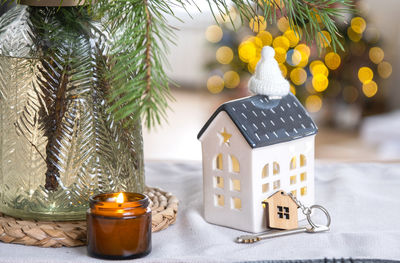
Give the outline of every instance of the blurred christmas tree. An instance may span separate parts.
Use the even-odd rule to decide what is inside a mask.
[[[359,14],[349,17],[347,21],[337,21],[339,32],[343,37],[339,39],[345,51],[338,50],[334,51],[331,45],[332,37],[320,24],[323,30],[317,34],[317,44],[308,45],[300,41],[303,29],[290,27],[288,20],[284,15],[278,18],[276,24],[267,23],[261,15],[250,20],[248,26],[235,31],[230,23],[224,22],[208,27],[206,34],[207,40],[216,46],[216,59],[210,62],[207,66],[210,71],[210,77],[207,81],[207,87],[210,92],[217,93],[227,90],[238,92],[240,97],[246,90],[246,86],[249,73],[253,73],[259,60],[262,47],[268,45],[275,49],[275,57],[279,63],[282,73],[291,83],[291,90],[307,108],[311,113],[316,113],[316,117],[325,123],[343,128],[352,128],[356,127],[362,116],[380,113],[386,110],[384,101],[385,95],[385,90],[381,88],[383,81],[391,75],[392,71],[391,64],[384,60],[384,52],[380,46],[379,32],[372,26],[367,25],[366,19]],[[232,17],[236,19],[236,10],[231,9]],[[318,21],[322,22],[319,16]]]

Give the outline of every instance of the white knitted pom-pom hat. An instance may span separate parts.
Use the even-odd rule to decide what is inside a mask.
[[[249,85],[249,90],[254,93],[268,96],[272,99],[277,99],[287,95],[289,93],[290,87],[289,82],[283,77],[280,69],[278,63],[274,57],[275,56],[275,52],[273,48],[269,46],[265,46],[261,52],[261,58],[256,67],[255,74],[250,78]]]

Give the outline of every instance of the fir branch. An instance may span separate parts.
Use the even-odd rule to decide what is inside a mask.
[[[109,100],[111,105],[109,110],[113,113],[115,120],[123,122],[126,126],[134,123],[140,118],[144,118],[147,128],[160,123],[161,119],[165,118],[168,100],[172,99],[169,89],[170,81],[166,74],[164,69],[167,63],[165,56],[169,44],[173,42],[173,29],[168,23],[166,17],[170,16],[180,20],[173,12],[172,7],[180,7],[186,10],[186,5],[192,5],[197,6],[194,0],[86,0],[82,0],[93,18],[100,18],[107,23],[109,30],[105,34],[110,36],[111,51],[108,55],[111,62],[107,75],[110,86]],[[207,0],[210,9],[216,21],[218,22],[217,16],[230,19],[233,25],[233,21],[230,15],[230,3],[237,7],[242,23],[246,23],[251,19],[258,15],[258,9],[269,22],[276,22],[279,14],[287,17],[290,27],[300,35],[300,28],[302,31],[302,37],[308,43],[316,42],[317,46],[322,50],[322,43],[328,39],[320,33],[324,28],[329,32],[333,51],[338,46],[343,49],[339,41],[340,35],[334,20],[342,17],[343,13],[352,11],[352,0],[219,0]],[[66,19],[74,20],[73,16]]]

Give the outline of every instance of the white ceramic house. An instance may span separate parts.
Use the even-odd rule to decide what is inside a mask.
[[[254,78],[268,84],[266,88],[268,95],[261,94],[228,102],[220,106],[200,131],[198,137],[202,144],[203,169],[204,209],[205,219],[211,223],[250,232],[260,232],[266,230],[266,211],[261,202],[279,190],[290,192],[306,205],[312,205],[314,201],[314,137],[317,132],[317,128],[305,109],[293,95],[289,92],[284,79],[278,70],[281,79],[277,79],[262,73],[266,71],[270,73],[279,69],[277,63],[273,57],[273,49],[263,49],[262,60],[263,65],[258,64]],[[274,85],[282,85],[283,89],[270,91],[271,80]],[[260,87],[255,87],[250,79],[250,89],[260,91]],[[300,211],[299,219],[305,218]]]

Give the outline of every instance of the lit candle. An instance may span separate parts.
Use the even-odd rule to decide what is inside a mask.
[[[87,246],[88,254],[93,257],[109,259],[129,259],[142,257],[150,253],[151,249],[151,211],[149,207],[149,199],[144,195],[136,193],[124,193],[101,194],[90,197],[90,207],[87,213]]]

